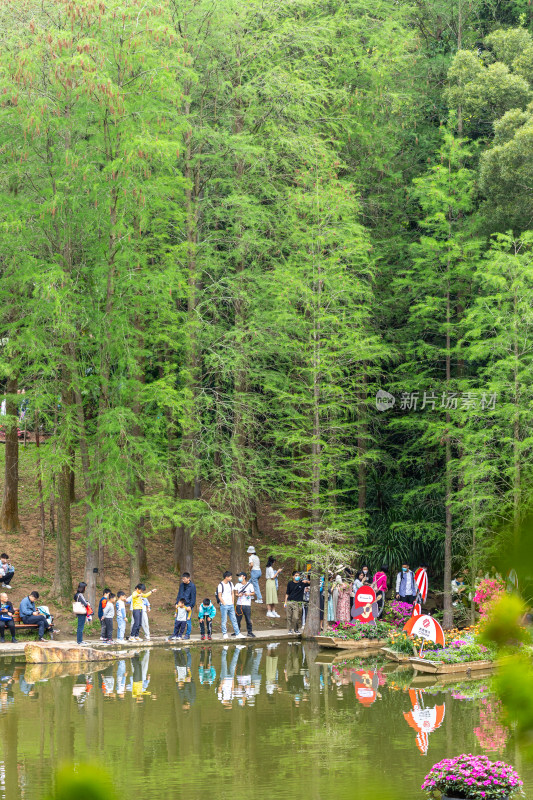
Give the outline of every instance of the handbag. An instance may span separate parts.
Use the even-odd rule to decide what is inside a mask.
[[[83,604],[80,600],[73,602],[73,605],[72,609],[73,613],[78,615],[81,614],[86,615],[87,611],[87,609]]]

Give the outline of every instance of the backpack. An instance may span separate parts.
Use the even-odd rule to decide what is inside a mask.
[[[220,582],[217,587],[215,592],[215,596],[217,604],[220,605],[219,593],[222,594],[224,589],[224,583]],[[233,595],[233,589],[234,587],[232,582],[230,581],[227,585],[231,586],[232,592],[232,597]]]

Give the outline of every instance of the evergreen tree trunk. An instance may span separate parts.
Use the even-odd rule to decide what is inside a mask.
[[[43,577],[45,568],[45,510],[42,479],[42,472],[40,452],[40,420],[38,410],[35,413],[35,435],[36,457],[36,464],[38,475],[37,484],[39,501],[40,523],[40,540],[39,563],[39,577]]]
[[[362,373],[362,380],[363,385],[359,395],[358,411],[359,419],[359,424],[357,444],[358,458],[358,507],[360,512],[364,513],[366,510],[366,493],[367,493],[365,456],[367,447],[367,432],[366,409],[366,374]]]
[[[74,447],[69,449],[69,457],[71,462],[70,481],[70,500],[71,504],[76,502],[75,483],[75,451]]]
[[[444,612],[443,617],[443,629],[451,629],[453,625],[453,610],[451,592],[452,568],[452,503],[453,481],[451,468],[452,456],[450,428],[451,420],[448,411],[446,417],[445,450],[445,536],[444,559],[444,576],[443,599]],[[450,328],[451,318],[450,297],[449,274],[448,281],[446,304],[446,388],[449,389],[451,380],[451,345]]]
[[[70,541],[71,533],[70,510],[70,466],[66,464],[61,467],[58,477],[57,520],[56,549],[56,558],[54,582],[51,592],[65,604],[72,596],[71,553]]]
[[[81,393],[76,381],[73,392],[76,411],[83,483],[85,496],[85,526],[87,542],[84,579],[87,585],[86,596],[92,607],[96,608],[96,592],[98,560],[98,550],[95,540],[91,517],[90,499],[92,494],[92,489],[90,473],[90,461],[89,448],[86,431],[84,408]],[[73,358],[72,370],[76,370],[74,346],[71,346],[71,354]]]
[[[132,545],[133,549],[130,559],[130,576],[132,588],[143,579],[148,577],[148,568],[145,535],[145,519],[144,514],[139,520],[138,525],[134,533]],[[133,404],[133,409],[137,422],[133,427],[132,434],[139,445],[143,436],[141,421],[142,406],[138,397]],[[145,482],[139,474],[134,481],[133,493],[136,498],[134,502],[138,502],[145,495]],[[141,357],[139,362],[137,380],[139,391],[144,384],[144,359]],[[135,327],[139,331],[138,342],[141,353],[145,342],[142,335],[140,318],[136,318]],[[142,463],[139,463],[139,470],[142,471]],[[142,449],[138,447],[138,452]]]
[[[247,332],[247,312],[246,289],[244,282],[245,274],[245,262],[242,253],[236,261],[235,290],[235,337],[237,349],[234,376],[234,394],[233,398],[234,416],[234,423],[232,441],[232,452],[233,458],[232,477],[235,484],[235,504],[233,518],[230,562],[233,575],[244,568],[245,560],[245,539],[250,527],[250,499],[248,495],[246,466],[247,428],[246,424],[248,381],[248,367],[244,351]],[[237,99],[234,129],[236,137],[242,133],[244,123],[241,108],[240,99]],[[235,165],[235,182],[237,187],[241,187],[244,173],[244,160],[238,156]],[[241,249],[242,219],[236,220],[239,227],[236,248]],[[240,86],[241,78],[239,73],[234,82],[236,89]],[[237,45],[237,58],[240,59],[240,49]]]
[[[321,522],[320,505],[321,455],[320,385],[321,356],[320,351],[320,325],[317,311],[320,307],[321,281],[319,267],[318,272],[317,291],[318,295],[315,308],[315,317],[313,323],[313,383],[312,387],[313,401],[313,408],[311,458],[312,479],[311,484],[311,508],[313,533],[316,535]],[[313,576],[311,580],[310,595],[306,625],[306,636],[315,636],[320,634],[320,575],[316,574],[316,565],[312,565]]]
[[[520,528],[521,476],[520,441],[520,410],[519,406],[520,400],[519,367],[518,321],[517,314],[517,295],[515,289],[513,301],[514,306],[513,323],[514,389],[514,404],[513,435],[513,531],[515,548],[519,546]]]
[[[52,470],[51,480],[50,501],[50,531],[53,537],[55,537],[56,529],[56,514],[55,503],[56,481],[56,473]],[[55,456],[57,446],[57,442],[56,438],[57,434],[57,419],[58,415],[57,402],[54,405],[54,417],[53,440],[53,452]]]
[[[10,377],[7,382],[6,415],[5,459],[4,488],[0,516],[0,529],[4,532],[17,531],[20,527],[18,504],[18,461],[19,451],[18,438],[17,393],[18,381],[17,377]]]
[[[175,487],[181,500],[191,500],[200,496],[200,484],[197,472],[196,441],[197,430],[196,413],[198,385],[199,361],[197,334],[197,297],[198,293],[197,256],[198,198],[199,186],[199,172],[192,167],[192,130],[189,126],[186,135],[185,176],[186,182],[186,220],[188,285],[187,326],[188,334],[185,370],[186,398],[186,406],[183,417],[181,446],[179,457],[179,475]],[[192,529],[185,522],[174,527],[174,569],[178,572],[189,571],[192,575],[193,563],[193,552]],[[186,118],[190,113],[190,102],[185,105]],[[184,91],[187,97],[192,87],[185,86]]]

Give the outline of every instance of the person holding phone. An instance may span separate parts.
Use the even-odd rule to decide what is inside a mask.
[[[269,556],[267,561],[265,574],[266,576],[266,598],[267,610],[266,617],[279,618],[281,617],[276,611],[275,607],[278,602],[277,587],[277,577],[282,572],[282,568],[277,569],[273,566],[276,560],[273,556]]]

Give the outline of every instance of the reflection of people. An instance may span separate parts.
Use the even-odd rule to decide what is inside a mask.
[[[234,695],[240,705],[245,705],[246,701],[250,705],[255,705],[255,698],[260,692],[261,677],[259,669],[262,656],[262,648],[254,648],[250,645],[247,650],[245,663],[237,677],[237,684]]]
[[[401,571],[397,574],[396,583],[396,599],[406,603],[413,603],[417,592],[414,574],[407,563],[402,565]]]
[[[0,705],[2,710],[4,710],[14,702],[13,687],[15,679],[14,672],[15,674],[16,664],[14,658],[10,659],[3,659],[0,680]]]
[[[143,681],[142,668],[139,656],[135,655],[131,660],[132,666],[132,681],[131,685],[132,697],[136,699],[137,702],[143,702],[143,695],[149,695],[150,693],[146,691],[143,686]]]
[[[211,648],[201,648],[198,672],[200,684],[209,687],[216,681],[216,671],[212,663],[212,653]]]
[[[278,681],[278,657],[275,652],[274,647],[277,645],[268,644],[267,649],[265,671],[266,690],[267,695],[271,695],[275,692],[279,690]]]
[[[145,650],[140,657],[142,681],[143,685],[143,690],[146,691],[150,683],[150,676],[148,672],[149,667],[150,655],[150,650]]]
[[[121,698],[125,697],[126,685],[126,663],[125,659],[120,659],[117,666],[116,686],[117,696]]]
[[[26,681],[24,676],[22,673],[19,677],[19,687],[21,692],[27,696],[34,697],[35,695],[34,687],[34,683],[30,683]]]
[[[221,660],[220,681],[218,691],[218,698],[221,702],[223,706],[231,708],[234,695],[234,690],[235,672],[240,652],[241,646],[236,646],[228,669],[227,663],[228,647],[224,646],[222,649]]]
[[[288,649],[284,673],[285,677],[287,692],[293,696],[294,703],[298,706],[302,700],[305,688],[304,679],[301,668],[300,659],[300,652],[298,644],[292,643]]]
[[[115,697],[115,681],[112,669],[112,667],[108,667],[106,670],[101,673],[102,685],[102,693],[106,699],[111,699]]]
[[[76,700],[79,706],[83,706],[93,686],[91,675],[86,675],[80,674],[77,679],[72,689],[72,693]]]

